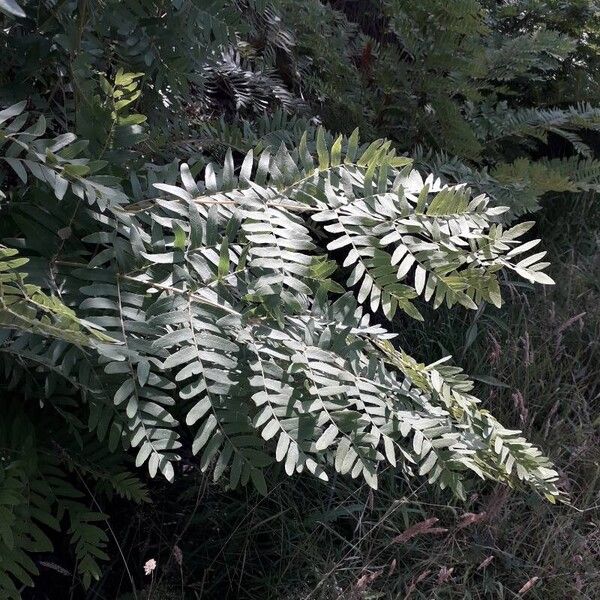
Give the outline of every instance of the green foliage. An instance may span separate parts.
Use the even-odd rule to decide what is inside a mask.
[[[526,109],[510,110],[504,102],[494,106],[494,111],[483,111],[479,114],[470,117],[477,132],[479,138],[485,141],[490,150],[507,139],[513,138],[522,143],[526,143],[528,138],[532,138],[544,144],[548,142],[548,135],[552,133],[563,138],[571,144],[577,153],[587,157],[591,156],[591,149],[581,140],[576,131],[586,129],[597,131],[600,124],[600,110],[587,105],[572,106],[566,109]]]
[[[79,346],[90,346],[99,341],[110,342],[110,338],[88,324],[77,318],[75,313],[55,297],[47,295],[37,286],[25,283],[25,275],[18,269],[27,264],[28,258],[19,257],[16,250],[0,246],[0,324],[5,328],[18,330],[23,332],[38,333],[51,338],[60,339]]]
[[[1,492],[0,499],[0,593],[6,599],[20,598],[19,586],[32,586],[39,571],[34,558],[37,553],[52,553],[53,545],[50,532],[63,532],[68,535],[75,554],[78,574],[87,587],[93,579],[99,579],[101,572],[100,562],[108,559],[106,552],[107,535],[101,525],[108,517],[96,508],[90,508],[84,477],[101,481],[120,495],[134,501],[140,502],[146,500],[146,491],[139,481],[124,471],[118,462],[86,437],[82,441],[78,458],[74,459],[70,454],[75,448],[63,447],[61,435],[52,440],[47,426],[55,421],[51,415],[46,415],[44,427],[38,420],[30,420],[21,406],[6,399],[3,406],[4,416],[0,429],[0,443],[3,468],[0,474]],[[63,402],[56,396],[50,403],[60,406]],[[86,466],[89,460],[95,461],[93,470]],[[83,492],[76,483],[84,484]]]
[[[377,486],[377,464],[385,460],[395,467],[397,451],[406,470],[421,463],[420,472],[461,494],[461,471],[470,468],[482,476],[509,477],[513,467],[509,445],[516,444],[518,477],[554,495],[553,474],[519,438],[507,443],[500,440],[512,433],[498,428],[476,410],[475,401],[450,375],[447,392],[439,371],[421,373],[420,392],[414,375],[383,341],[390,336],[381,326],[370,326],[355,302],[393,318],[398,307],[414,317],[421,317],[411,301],[419,295],[439,306],[459,303],[472,309],[485,300],[500,305],[499,270],[506,267],[530,280],[551,283],[540,260],[544,253],[520,257],[538,242],[519,243],[518,239],[532,224],[523,224],[507,230],[489,221],[503,210],[489,208],[484,197],[471,198],[466,188],[448,188],[401,167],[410,161],[395,155],[388,142],[378,141],[360,150],[356,131],[346,142],[340,137],[327,146],[322,130],[317,137],[317,163],[307,151],[305,137],[292,155],[282,145],[276,154],[262,153],[254,169],[252,152],[246,156],[238,178],[229,154],[222,169],[207,166],[204,182],[196,183],[185,164],[180,172],[184,187],[155,183],[170,198],[154,200],[150,209],[113,209],[108,216],[95,215],[100,229],[83,240],[100,246],[88,265],[61,261],[76,270],[59,276],[78,279],[79,313],[121,344],[97,344],[98,366],[94,370],[111,392],[108,401],[127,424],[125,429],[91,413],[89,425],[113,447],[119,440],[137,449],[136,463],[172,479],[178,448],[178,414],[171,391],[178,385],[187,425],[200,424],[191,447],[205,469],[217,458],[216,477],[231,465],[230,486],[250,481],[264,490],[263,468],[270,463],[263,440],[277,440],[277,455],[289,474],[306,469],[325,480],[329,465]],[[346,291],[331,278],[337,260],[324,254],[323,238],[330,252],[349,247],[344,266],[353,268],[346,285],[359,287],[355,301],[348,293],[332,304],[327,294]],[[487,441],[482,448],[459,433],[467,427]],[[320,230],[312,234],[299,216],[307,214]],[[55,351],[54,369],[61,373],[66,363]],[[412,452],[400,440],[414,437]],[[97,396],[96,384],[86,392]],[[443,451],[431,453],[436,442]]]
[[[564,186],[542,190],[528,186],[525,180],[499,184],[489,173],[495,165],[546,153],[560,135],[573,148],[560,150],[593,158],[589,140],[596,141],[597,109],[589,104],[598,97],[588,93],[597,83],[593,78],[597,56],[592,50],[597,28],[592,5],[584,0],[561,20],[561,13],[568,12],[563,3],[559,3],[521,2],[489,3],[470,0],[450,3],[434,0],[418,4],[396,0],[383,3],[365,2],[368,11],[350,3],[305,2],[299,11],[294,3],[281,2],[285,16],[293,25],[305,63],[307,86],[318,99],[317,109],[331,128],[349,133],[357,125],[370,135],[390,137],[401,149],[412,152],[417,143],[446,154],[439,174],[451,175],[451,181],[473,184],[500,204],[511,208],[508,218],[538,209],[541,196],[547,192],[562,192]],[[328,38],[328,45],[313,44],[315,30]],[[545,88],[561,86],[560,93]],[[551,178],[561,178],[561,173],[552,173]],[[467,181],[457,175],[467,173]]]
[[[574,156],[561,158],[534,160],[528,157],[519,158],[510,162],[499,162],[492,168],[477,169],[466,164],[461,160],[450,157],[444,153],[424,153],[419,149],[415,154],[416,164],[433,172],[447,182],[461,181],[479,192],[489,195],[493,202],[510,208],[501,218],[508,222],[524,214],[540,210],[542,197],[546,194],[596,192],[599,188],[598,170],[600,165],[597,159],[587,159]]]
[[[114,178],[95,174],[105,166],[106,162],[84,158],[78,158],[87,146],[86,141],[77,141],[77,137],[71,133],[62,134],[52,138],[42,138],[46,132],[46,118],[41,114],[34,124],[26,128],[29,116],[24,110],[27,102],[23,101],[0,111],[0,159],[12,169],[24,185],[28,185],[29,175],[51,187],[57,200],[62,200],[70,187],[73,194],[91,204],[97,203],[102,209],[111,204],[125,203],[127,198],[117,186],[118,180]],[[6,193],[0,188],[0,200],[6,198]]]
[[[595,192],[600,184],[600,167],[594,152],[600,114],[586,94],[561,92],[556,107],[533,101],[535,89],[553,78],[571,81],[574,62],[595,63],[581,39],[587,12],[570,29],[547,17],[526,26],[528,11],[476,0],[411,2],[219,2],[138,0],[46,3],[0,1],[0,214],[0,387],[8,392],[7,419],[0,424],[4,465],[0,474],[0,593],[17,599],[20,586],[34,584],[36,553],[53,551],[50,530],[68,532],[83,588],[99,578],[108,543],[101,506],[115,495],[141,503],[146,489],[128,469],[129,461],[151,477],[179,480],[191,464],[230,491],[248,484],[268,495],[273,476],[305,473],[325,482],[344,475],[377,489],[383,473],[422,478],[464,500],[473,475],[537,493],[553,502],[562,495],[551,462],[518,431],[501,426],[473,393],[474,383],[447,357],[427,364],[411,357],[403,330],[439,311],[501,307],[504,284],[552,284],[538,239],[530,238],[533,222],[514,222],[519,215],[537,210],[544,194]],[[360,144],[357,126],[374,142]]]
[[[146,120],[146,116],[129,112],[136,101],[141,96],[140,80],[144,73],[125,73],[120,68],[114,76],[114,81],[109,81],[103,74],[98,75],[102,95],[96,95],[85,105],[84,114],[80,119],[80,134],[90,140],[92,153],[106,159],[110,159],[110,151],[115,148],[120,150],[130,148],[141,142],[144,138],[143,124]],[[105,123],[105,127],[100,126]]]

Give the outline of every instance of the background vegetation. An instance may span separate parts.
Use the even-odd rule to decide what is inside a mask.
[[[600,14],[594,0],[319,1],[79,0],[0,0],[0,364],[3,413],[0,428],[0,598],[355,598],[599,598],[599,454],[600,280],[599,244]],[[408,178],[410,161],[420,173],[463,186],[448,196],[425,194],[401,216],[416,219],[422,214],[470,228],[470,253],[425,227],[416,233],[437,248],[423,250],[424,275],[408,263],[400,292],[377,282],[362,292],[364,274],[348,281],[347,247],[336,247],[336,228],[322,227],[350,186],[359,199],[386,191],[394,178],[418,197],[424,182]],[[305,333],[336,355],[334,378],[356,372],[376,386],[404,381],[424,396],[382,422],[363,409],[389,442],[367,440],[359,420],[341,410],[328,430],[313,405],[315,437],[284,439],[250,400],[258,363],[274,369],[262,378],[322,384],[321,380],[284,354]],[[285,204],[272,209],[283,240],[295,240],[298,267],[267,262],[282,258],[262,239],[255,194]],[[197,354],[208,395],[183,387],[175,373],[193,367],[188,344],[198,326],[208,344]],[[522,229],[524,238],[472,264],[470,257],[499,232],[498,223]],[[177,330],[173,300],[181,290],[204,294],[189,325]],[[348,288],[372,311],[371,322],[353,320],[357,302],[334,310],[324,299]],[[384,229],[347,218],[364,251],[385,246]],[[417,430],[439,440],[455,434],[473,454],[445,445],[433,461]],[[509,247],[526,251],[537,237],[549,254],[519,264],[505,255]],[[478,406],[459,373],[430,365],[449,354],[473,378]],[[409,409],[420,418],[439,419],[400,436],[393,428]],[[486,415],[488,410],[509,429],[519,429],[554,462],[557,476],[529,445]],[[293,215],[299,205],[324,212],[316,223]],[[318,323],[334,320],[356,328],[350,338]],[[199,195],[221,211],[181,209]],[[418,362],[380,343],[386,330],[399,335],[394,342]],[[218,304],[243,313],[243,324],[224,320]],[[194,263],[186,257],[193,248],[216,249]],[[435,382],[442,376],[460,411]],[[532,212],[537,222],[532,231],[520,226]],[[367,206],[371,220],[390,206]],[[488,196],[488,205],[468,204],[479,193]],[[503,445],[519,465],[512,474]],[[352,149],[357,126],[364,145]],[[218,429],[237,441],[230,450]],[[441,294],[447,274],[457,278]],[[208,403],[217,417],[211,430]]]

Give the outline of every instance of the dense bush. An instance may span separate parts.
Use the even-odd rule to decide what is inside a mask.
[[[595,153],[600,112],[593,103],[598,93],[598,15],[592,2],[384,1],[380,2],[136,0],[24,1],[0,0],[0,354],[4,417],[0,423],[0,596],[19,599],[35,583],[41,567],[75,572],[70,593],[84,598],[116,587],[101,573],[114,551],[122,556],[135,597],[136,582],[111,527],[111,507],[153,502],[166,515],[181,492],[198,498],[169,560],[181,568],[181,598],[186,592],[179,543],[192,522],[207,481],[234,503],[247,483],[264,496],[281,486],[302,485],[330,510],[339,486],[378,488],[381,479],[403,491],[421,479],[445,491],[439,502],[468,501],[475,479],[498,482],[553,502],[569,498],[549,460],[516,429],[503,426],[473,393],[474,382],[434,347],[450,348],[453,331],[472,345],[477,336],[475,319],[465,332],[465,308],[480,317],[488,304],[499,308],[507,290],[552,284],[550,265],[522,215],[539,210],[543,198],[578,198],[600,187],[600,164]],[[331,598],[348,592],[359,597],[378,578],[372,575],[350,591],[322,591]],[[301,484],[287,483],[283,475],[296,475]],[[62,597],[49,587],[44,597]]]

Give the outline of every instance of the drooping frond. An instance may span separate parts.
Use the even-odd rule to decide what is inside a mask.
[[[600,160],[587,159],[574,156],[560,159],[544,159],[536,161],[531,161],[527,159],[519,159],[510,164],[500,163],[493,169],[492,174],[500,183],[509,183],[531,187],[539,195],[548,192],[574,192],[600,190]]]
[[[451,367],[423,368],[389,344],[390,335],[381,325],[373,325],[360,303],[391,318],[398,308],[418,318],[414,298],[474,307],[483,300],[501,304],[498,272],[507,268],[530,280],[549,284],[542,253],[528,254],[538,241],[520,243],[529,223],[506,230],[492,219],[503,210],[490,207],[484,195],[472,198],[467,187],[445,185],[410,170],[408,158],[399,157],[383,139],[360,148],[357,134],[327,142],[321,130],[316,139],[316,158],[307,149],[306,138],[291,153],[282,145],[274,155],[266,151],[255,161],[249,152],[238,174],[229,153],[222,167],[207,166],[202,182],[195,181],[186,165],[181,166],[182,186],[155,184],[164,195],[146,205],[114,206],[105,214],[87,211],[98,230],[84,239],[101,247],[87,265],[62,261],[57,276],[82,295],[76,311],[115,342],[97,344],[89,377],[90,427],[112,441],[136,448],[136,464],[172,479],[180,445],[181,422],[194,429],[192,452],[199,455],[202,470],[212,466],[215,479],[228,472],[230,486],[250,482],[265,491],[263,470],[275,457],[289,474],[306,469],[324,480],[331,470],[362,477],[374,488],[384,464],[422,474],[461,495],[465,468],[485,477],[525,482],[551,497],[556,494],[555,475],[544,458],[517,434],[503,429],[478,409],[467,380]],[[331,275],[339,265],[352,268],[347,284],[357,295],[345,293],[333,303],[329,295],[346,291]]]

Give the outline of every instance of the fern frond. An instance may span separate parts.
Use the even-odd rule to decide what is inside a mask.
[[[498,164],[491,173],[501,183],[519,184],[529,186],[540,196],[547,192],[573,192],[598,190],[600,185],[600,161],[593,159],[585,159],[576,156],[557,159],[531,161],[527,159],[519,159],[509,164]]]
[[[361,303],[392,318],[398,308],[419,318],[412,301],[419,295],[437,307],[459,303],[472,309],[485,300],[500,306],[499,271],[509,269],[533,282],[550,283],[542,253],[529,254],[538,241],[519,242],[531,223],[506,229],[494,221],[505,209],[491,206],[484,195],[473,197],[466,186],[444,186],[432,176],[424,179],[382,139],[361,147],[357,131],[348,138],[329,138],[319,129],[312,154],[306,135],[292,151],[281,145],[275,154],[264,150],[256,161],[251,150],[237,171],[229,151],[222,166],[207,165],[203,181],[196,181],[185,163],[181,169],[182,186],[156,183],[154,187],[165,195],[147,204],[88,211],[92,229],[83,242],[99,246],[88,264],[58,261],[79,314],[111,340],[97,343],[91,353],[70,355],[31,339],[27,354],[16,348],[20,361],[32,360],[57,376],[79,373],[90,408],[89,428],[115,448],[119,443],[135,448],[136,464],[172,479],[182,441],[180,421],[194,428],[191,452],[198,455],[202,471],[212,467],[215,480],[228,471],[229,486],[250,483],[265,492],[264,470],[275,457],[289,475],[305,469],[324,480],[330,470],[361,478],[375,488],[383,465],[425,475],[461,496],[466,471],[511,482],[522,481],[551,496],[557,495],[553,472],[538,471],[537,452],[474,409],[477,400],[465,393],[467,382],[451,369],[424,370],[389,345],[390,334],[357,308]],[[346,285],[357,289],[355,300],[345,294],[332,305],[329,295],[346,291],[332,275],[338,266],[353,268]],[[489,439],[504,439],[517,467],[517,478],[511,478],[506,456],[491,451]],[[439,376],[450,381],[440,388]]]
[[[534,161],[526,158],[517,159],[510,163],[500,162],[491,169],[485,168],[477,169],[454,157],[441,153],[424,155],[419,148],[415,154],[415,160],[418,166],[431,171],[448,183],[459,182],[465,183],[475,191],[489,196],[494,206],[505,206],[510,209],[499,217],[503,222],[509,223],[521,215],[538,211],[541,206],[540,201],[545,193],[572,193],[596,190],[600,181],[600,161],[593,159],[576,156],[557,159],[542,159]]]
[[[600,126],[600,110],[587,104],[581,104],[564,109],[554,108],[549,109],[535,108],[509,109],[505,103],[500,103],[491,110],[483,110],[476,114],[470,115],[468,119],[475,129],[479,138],[489,146],[510,138],[530,138],[546,144],[549,132],[560,136],[570,142],[578,153],[586,157],[591,157],[591,150],[581,139],[576,132],[584,129],[597,130]]]
[[[548,30],[543,28],[537,30],[512,37],[498,35],[492,38],[486,52],[487,67],[490,77],[498,81],[510,81],[525,76],[540,80],[548,76],[548,72],[557,68],[575,49],[575,42],[569,37],[556,31]]]
[[[510,269],[530,280],[549,283],[540,254],[525,254],[535,244],[518,242],[529,226],[505,229],[492,221],[503,209],[492,208],[484,196],[472,198],[465,186],[447,187],[430,177],[424,181],[383,139],[360,148],[357,134],[329,141],[321,130],[316,137],[316,161],[304,138],[292,153],[282,146],[274,155],[265,150],[255,162],[251,151],[237,173],[230,153],[221,167],[208,165],[203,181],[196,181],[185,164],[181,171],[183,186],[155,184],[169,198],[158,198],[147,208],[112,209],[112,215],[97,220],[100,231],[87,239],[105,247],[77,277],[95,282],[80,289],[91,297],[79,306],[89,321],[103,327],[124,344],[99,350],[106,373],[122,379],[113,399],[118,406],[125,405],[131,443],[138,448],[137,464],[149,461],[151,475],[159,468],[170,478],[178,428],[167,409],[174,404],[170,390],[179,384],[180,407],[189,426],[197,427],[191,451],[199,454],[202,470],[214,463],[216,479],[229,469],[229,485],[250,482],[265,491],[263,471],[273,453],[289,474],[306,469],[324,479],[329,469],[362,477],[375,487],[381,462],[425,473],[436,464],[439,480],[460,495],[465,467],[486,477],[499,477],[502,468],[486,445],[475,444],[463,435],[466,426],[476,439],[484,435],[483,417],[473,416],[474,399],[462,395],[463,414],[441,397],[431,382],[419,388],[418,379],[405,365],[389,360],[390,353],[380,344],[391,336],[344,300],[330,305],[328,293],[345,291],[331,276],[336,266],[335,251],[348,247],[346,266],[355,266],[348,285],[361,284],[356,300],[391,317],[398,307],[417,315],[409,300],[421,294],[438,306],[443,302],[473,307],[484,300],[500,304],[499,270]],[[552,495],[557,492],[550,474],[542,486],[536,474],[525,475],[534,463],[524,463],[522,478]],[[428,456],[437,443],[441,451]],[[402,441],[412,439],[412,449]]]

